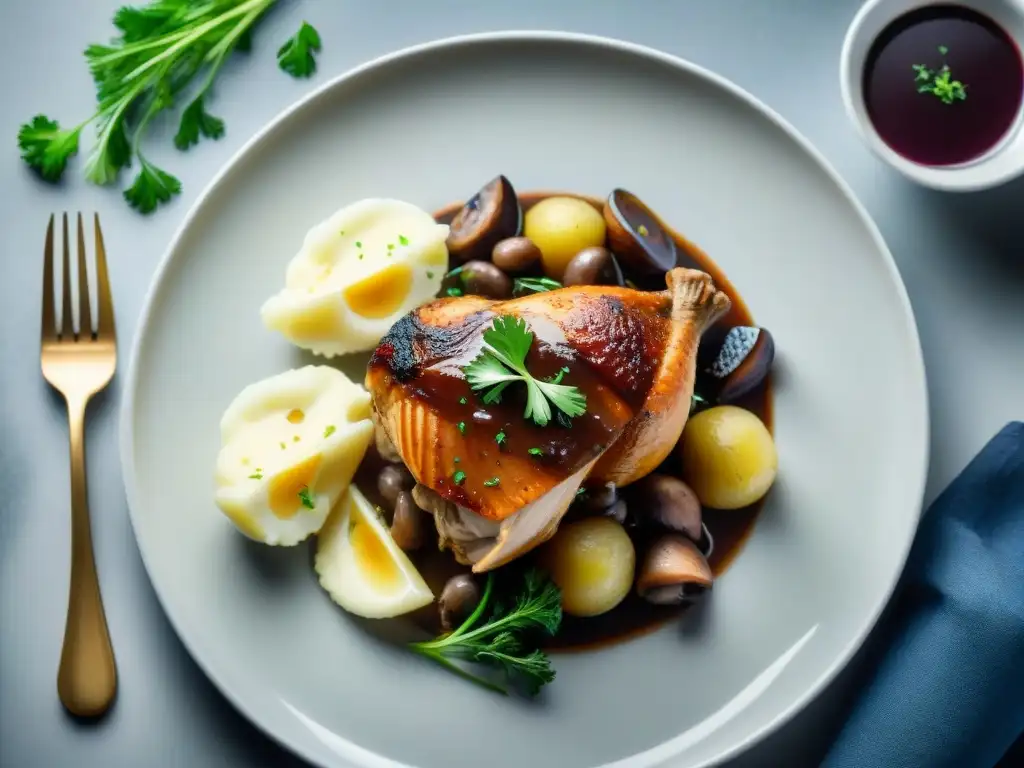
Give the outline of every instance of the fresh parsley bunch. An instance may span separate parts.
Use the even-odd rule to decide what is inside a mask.
[[[175,106],[184,92],[201,77],[182,113],[174,142],[177,148],[184,151],[204,137],[218,140],[224,133],[224,122],[205,109],[215,77],[232,52],[250,50],[252,28],[278,0],[155,0],[142,7],[121,7],[112,20],[120,35],[108,45],[92,44],[84,51],[96,88],[97,109],[90,117],[72,128],[64,128],[55,120],[40,114],[21,126],[17,137],[23,160],[45,179],[54,183],[62,177],[70,158],[78,152],[82,129],[95,122],[96,138],[85,164],[86,179],[101,186],[115,183],[121,169],[137,163],[138,172],[131,186],[123,192],[127,202],[142,213],[150,213],[182,190],[178,178],[153,164],[142,151],[142,141],[152,120],[158,114]],[[278,51],[279,67],[296,77],[309,76],[315,69],[314,52],[320,50],[319,34],[305,22],[299,32]]]

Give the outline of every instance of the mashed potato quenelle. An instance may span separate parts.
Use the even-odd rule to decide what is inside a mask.
[[[394,322],[409,311],[435,297],[448,267],[448,251],[445,243],[450,227],[436,223],[430,214],[409,203],[397,199],[364,199],[345,207],[309,231],[301,249],[288,265],[284,289],[264,303],[261,313],[265,324],[299,346],[326,356],[371,351]]]
[[[431,603],[434,595],[405,553],[398,547],[378,513],[355,485],[350,485],[318,536],[314,565],[321,585],[335,602],[350,613],[366,618],[388,618],[408,613]]]
[[[215,500],[219,508],[250,538],[271,545],[295,545],[321,529],[330,511],[349,484],[373,436],[369,393],[333,367],[312,365],[275,375],[245,387],[224,412],[220,425],[222,446],[217,459]]]

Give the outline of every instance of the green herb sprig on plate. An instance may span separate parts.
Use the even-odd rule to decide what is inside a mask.
[[[495,576],[489,572],[481,600],[471,615],[455,631],[432,640],[410,643],[409,647],[416,653],[430,659],[453,672],[492,691],[508,694],[509,684],[519,684],[531,695],[535,695],[556,676],[548,658],[542,651],[530,644],[530,635],[538,632],[552,636],[558,631],[562,617],[560,589],[540,571],[532,569],[524,574],[521,589],[512,603],[495,600]],[[486,665],[499,671],[504,679],[499,683],[454,662],[458,660]]]
[[[90,44],[84,53],[96,87],[97,111],[80,123],[68,129],[42,113],[19,127],[18,142],[23,160],[45,180],[55,182],[62,178],[71,157],[77,154],[83,129],[95,122],[96,137],[85,164],[86,180],[98,185],[115,184],[122,169],[136,164],[138,172],[133,182],[124,192],[125,201],[142,213],[149,213],[181,192],[181,180],[155,164],[143,153],[142,142],[152,121],[159,114],[175,107],[188,90],[190,97],[180,115],[174,145],[183,152],[204,138],[218,139],[225,134],[224,121],[207,111],[206,104],[216,77],[232,52],[250,50],[252,28],[278,0],[153,0],[144,6],[119,8],[112,20],[120,35],[109,44]],[[315,68],[312,51],[319,50],[319,35],[306,23],[279,53],[279,66],[294,76],[308,76]]]
[[[493,320],[491,328],[483,333],[483,350],[463,371],[470,386],[475,391],[483,391],[483,403],[488,404],[500,402],[503,392],[511,383],[524,382],[527,388],[527,399],[524,417],[532,420],[539,426],[546,426],[552,418],[552,405],[568,418],[586,413],[586,395],[576,387],[559,383],[565,374],[565,370],[561,370],[552,381],[545,381],[535,377],[526,369],[526,358],[535,337],[525,320],[511,316],[499,316]]]

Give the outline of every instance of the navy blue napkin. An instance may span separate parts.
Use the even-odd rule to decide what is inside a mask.
[[[891,612],[883,628],[885,650],[823,764],[823,768],[993,768],[1024,730],[1024,422],[1006,425],[933,504],[923,518]]]

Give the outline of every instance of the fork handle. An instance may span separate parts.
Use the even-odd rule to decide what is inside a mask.
[[[103,714],[109,707],[116,693],[117,675],[114,656],[102,603],[93,552],[87,492],[84,439],[86,400],[77,401],[68,399],[71,472],[71,562],[68,609],[57,683],[58,694],[65,707],[76,716],[93,717]]]

